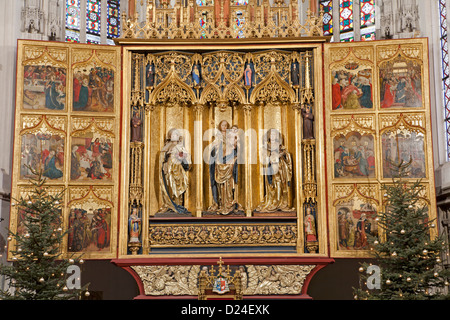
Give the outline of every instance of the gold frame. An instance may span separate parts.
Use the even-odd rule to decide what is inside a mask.
[[[133,54],[148,51],[157,54],[161,52],[194,52],[201,47],[202,52],[218,51],[231,52],[237,52],[243,50],[257,49],[262,51],[279,50],[307,49],[312,50],[314,62],[314,86],[319,92],[322,85],[322,43],[329,39],[325,37],[314,38],[315,43],[311,43],[304,39],[264,39],[265,41],[251,41],[244,39],[233,40],[195,41],[171,40],[173,41],[157,40],[120,39],[115,42],[123,46],[123,72],[124,76],[123,93],[124,109],[122,119],[122,125],[125,129],[131,121],[129,113],[130,102],[137,103],[144,107],[142,101],[137,102],[137,95],[133,95],[131,88],[132,79],[131,75]],[[256,253],[251,256],[296,257],[328,257],[326,226],[326,212],[324,187],[325,183],[325,177],[322,170],[317,170],[317,185],[322,187],[317,188],[317,227],[319,246],[317,253],[304,253],[303,248],[303,213],[300,198],[303,199],[302,190],[302,172],[301,161],[296,161],[295,165],[297,198],[297,210],[298,214],[297,221],[298,237],[296,247],[298,253],[274,253],[264,254]],[[130,164],[124,160],[121,173],[121,224],[120,228],[118,258],[150,258],[164,257],[165,255],[151,252],[148,242],[149,219],[148,212],[148,189],[150,182],[148,177],[144,176],[142,197],[143,201],[142,232],[142,254],[136,255],[127,254],[127,248],[128,230],[127,225],[130,196],[128,191]],[[324,146],[324,140],[318,125],[323,122],[322,114],[323,102],[321,94],[317,94],[314,101],[315,129],[316,144],[318,149]],[[122,131],[122,159],[129,159],[131,146],[129,132]],[[322,168],[325,163],[323,153],[317,152],[316,157],[316,168]],[[145,169],[150,167],[149,160],[148,147],[144,154],[144,161],[142,165]],[[297,115],[295,119],[297,133],[302,129],[299,112],[295,111]],[[192,253],[189,257],[203,257],[214,256],[214,254],[202,253]],[[221,256],[247,256],[249,253],[225,253]],[[203,194],[203,187],[201,183],[196,183],[196,194]],[[299,147],[296,152],[296,159],[302,158],[302,152]],[[195,116],[196,110],[202,111],[194,103],[192,116]],[[186,255],[174,253],[170,257],[182,257]],[[144,137],[152,130],[147,127]],[[254,109],[249,103],[249,111]],[[226,223],[226,218],[218,224]],[[198,212],[194,212],[193,216],[198,216]],[[154,110],[152,105],[149,110]],[[258,112],[258,118],[262,114]],[[246,199],[252,198],[246,195]],[[247,188],[246,193],[251,191]]]

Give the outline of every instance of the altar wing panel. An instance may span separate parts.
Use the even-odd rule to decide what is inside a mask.
[[[384,184],[392,183],[391,165],[402,160],[407,162],[411,159],[410,174],[407,180],[411,182],[421,179],[424,189],[423,203],[427,203],[430,220],[436,218],[436,200],[434,190],[433,154],[430,150],[432,145],[429,87],[428,46],[427,39],[408,39],[370,42],[340,43],[324,44],[324,62],[326,138],[329,227],[331,257],[369,257],[371,247],[368,240],[369,236],[383,237],[377,226],[376,214],[386,209],[384,195],[381,189]],[[432,229],[432,236],[437,234],[437,226]]]
[[[30,178],[37,177],[28,169],[42,170],[47,181],[46,186],[51,190],[64,190],[64,202],[61,213],[64,226],[70,230],[61,248],[63,255],[83,254],[83,259],[103,259],[116,257],[119,192],[120,111],[121,89],[121,47],[18,40],[16,103],[11,212],[10,227],[14,233],[21,228],[20,215],[14,202],[30,192]]]

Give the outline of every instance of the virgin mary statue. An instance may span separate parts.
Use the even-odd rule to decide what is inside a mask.
[[[265,195],[263,200],[254,211],[263,212],[288,211],[293,211],[295,208],[290,207],[289,198],[289,190],[292,179],[292,161],[290,153],[288,152],[283,144],[281,133],[276,129],[270,129],[266,134],[263,143],[262,154],[262,158],[264,177],[264,183]]]
[[[217,133],[214,141],[211,147],[209,166],[211,187],[214,203],[208,209],[208,211],[226,215],[243,209],[237,201],[237,190],[236,185],[238,181],[238,154],[239,140],[236,127],[231,128],[229,123],[223,119],[219,124]]]
[[[160,169],[159,181],[162,192],[162,205],[158,211],[158,213],[164,213],[172,211],[177,213],[188,214],[189,212],[184,206],[184,195],[189,185],[188,176],[188,172],[191,167],[191,157],[183,145],[182,137],[177,129],[172,129],[168,131],[166,143],[161,151],[159,159]]]

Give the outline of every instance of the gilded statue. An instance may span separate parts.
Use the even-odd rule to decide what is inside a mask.
[[[158,211],[158,213],[164,213],[172,211],[177,213],[188,214],[189,212],[184,206],[184,195],[189,186],[188,172],[191,168],[191,156],[187,151],[183,144],[183,138],[178,129],[170,129],[167,135],[166,143],[160,153],[160,170],[159,181],[162,193],[162,205]]]
[[[262,159],[264,179],[264,183],[265,195],[263,201],[256,207],[255,211],[261,212],[290,211],[296,210],[290,206],[289,195],[289,189],[291,184],[293,171],[293,165],[291,156],[284,145],[281,133],[276,129],[269,129],[265,136],[262,149]]]
[[[231,127],[227,120],[222,120],[219,124],[217,133],[211,147],[209,162],[209,168],[211,187],[214,203],[208,209],[209,212],[215,212],[219,214],[226,215],[243,209],[237,200],[238,164],[238,155],[239,143],[238,130],[237,126]]]
[[[139,237],[140,237],[141,229],[141,219],[139,216],[138,209],[137,207],[133,207],[129,219],[129,242],[140,242]]]

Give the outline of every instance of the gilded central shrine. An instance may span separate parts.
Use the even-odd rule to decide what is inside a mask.
[[[130,272],[139,284],[140,298],[163,296],[183,296],[203,299],[226,292],[210,286],[224,276],[235,298],[288,295],[304,299],[311,276],[338,257],[369,257],[368,235],[379,236],[376,215],[386,207],[381,185],[392,183],[389,167],[395,161],[412,159],[411,182],[420,178],[424,186],[419,203],[427,207],[431,219],[436,217],[432,154],[424,151],[431,145],[428,76],[427,39],[394,40],[352,43],[329,43],[329,38],[322,35],[322,13],[311,7],[302,26],[299,22],[299,8],[295,2],[275,1],[162,1],[148,1],[144,20],[130,8],[130,15],[122,18],[122,38],[116,41],[116,47],[34,41],[18,41],[17,89],[13,197],[27,196],[29,189],[27,164],[46,168],[49,190],[65,190],[64,222],[70,231],[62,250],[63,254],[83,253],[85,259],[108,259]],[[21,216],[12,206],[11,226],[20,232]],[[215,278],[215,264],[220,272]]]

